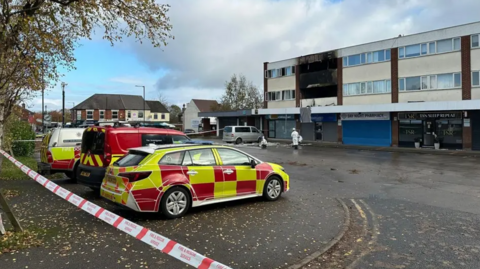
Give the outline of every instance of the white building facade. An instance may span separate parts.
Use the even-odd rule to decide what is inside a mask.
[[[417,141],[424,147],[433,147],[436,143],[447,149],[480,149],[480,22],[476,22],[407,36],[400,36],[390,39],[264,64],[264,79],[265,109],[258,110],[257,115],[264,116],[264,126],[268,126],[268,138],[286,138],[293,127],[299,128],[306,139],[357,145],[413,147]]]

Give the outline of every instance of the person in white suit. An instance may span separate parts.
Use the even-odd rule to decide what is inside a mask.
[[[293,130],[291,134],[292,140],[292,144],[295,149],[298,149],[299,138],[300,136],[294,127]]]

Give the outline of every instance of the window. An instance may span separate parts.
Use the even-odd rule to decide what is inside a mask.
[[[366,62],[366,54],[362,53],[364,54],[361,54],[361,64],[365,64]]]
[[[431,42],[430,44],[429,42],[429,54],[435,54],[436,52],[436,44],[435,42]]]
[[[367,62],[369,63],[373,63],[373,56],[372,52],[368,52],[370,53],[367,53]]]
[[[260,132],[257,128],[253,127],[251,127],[252,134],[253,133],[260,133]]]
[[[452,40],[450,39],[445,39],[447,40],[443,40],[437,41],[437,53],[441,53],[448,52],[452,51]]]
[[[404,58],[405,56],[405,49],[406,48],[402,47],[400,48],[399,49],[399,58]]]
[[[101,120],[105,119],[105,110],[100,110],[99,113],[99,119]]]
[[[385,85],[385,81],[381,80],[383,81],[374,81],[373,84],[373,89],[374,93],[382,93],[386,92]]]
[[[164,120],[165,118],[165,114],[162,113],[161,115],[161,119]]]
[[[154,119],[158,119],[158,114],[156,113],[152,114],[154,115]]]
[[[131,118],[131,111],[128,111],[127,116],[127,118]]]
[[[343,57],[343,65],[344,67],[348,66],[348,58],[347,57]]]
[[[412,45],[408,46],[405,47],[405,58],[412,57],[420,56],[420,47],[417,43],[416,45]]]
[[[367,82],[367,93],[373,93],[373,82]]]
[[[344,84],[343,86],[344,92],[344,96],[350,96],[357,95],[370,94],[387,93],[391,92],[391,81],[389,80],[382,80],[378,81],[373,81],[357,83]]]
[[[172,135],[171,138],[172,138],[173,144],[184,144],[191,140],[186,136],[178,135]],[[230,128],[232,127],[227,127]],[[228,133],[228,130],[227,131]]]
[[[118,119],[118,111],[116,110],[112,110],[112,119]]]
[[[360,65],[361,63],[360,55],[358,54],[359,55],[354,55],[348,56],[348,66],[351,66]]]
[[[164,157],[163,156],[159,162],[159,165],[182,165],[185,153],[184,151],[180,152],[175,152],[166,154]]]
[[[475,86],[480,86],[480,72],[478,71],[474,71],[476,72],[472,72],[472,85]]]
[[[144,116],[144,115],[143,111],[139,111],[141,112],[138,112],[138,116],[139,118],[143,118]]]
[[[161,134],[142,134],[142,146],[146,146],[150,144],[161,145],[166,144],[170,144],[171,138],[167,137],[167,135]]]
[[[449,89],[461,87],[461,73],[449,73],[445,74],[441,74],[417,77],[399,78],[399,91],[413,91],[417,90],[438,89]]]
[[[421,44],[421,55],[426,55],[427,53],[427,44]]]
[[[283,99],[281,100],[294,100],[295,98],[295,90],[285,90],[283,92],[282,90]]]
[[[81,116],[82,112],[83,111],[78,110],[76,111],[77,119],[78,120],[82,120],[82,114]]]
[[[385,61],[385,50],[383,50],[379,51],[373,52],[373,62],[380,62]]]
[[[454,50],[460,50],[461,48],[461,43],[460,38],[455,38],[454,41]]]
[[[288,76],[291,76],[293,74],[292,69],[292,67],[286,67],[285,70],[286,70],[286,74],[284,75]]]
[[[478,34],[474,35],[472,35],[471,38],[471,46],[472,48],[476,48],[480,47],[479,41],[479,37],[480,35]]]
[[[145,159],[149,154],[145,152],[137,151],[130,151],[129,153],[122,158],[113,163],[113,166],[126,167],[135,166],[137,165]]]
[[[387,61],[391,60],[391,51],[392,50],[388,49],[386,51],[385,49],[385,54],[386,56],[385,57]]]
[[[191,156],[189,152],[187,152],[189,151],[185,152],[183,162],[182,161],[182,166],[192,166],[193,164]]]
[[[235,150],[218,148],[217,151],[222,161],[223,165],[250,165],[250,158],[246,155]]]
[[[271,78],[276,78],[277,76],[277,70],[276,69],[272,69],[271,71],[270,69],[271,74]]]
[[[250,133],[251,131],[250,132],[250,127],[235,127],[235,132],[238,133]]]
[[[460,38],[452,38],[448,39],[440,40],[433,42],[418,44],[411,45],[399,48],[399,59],[405,58],[421,56],[432,54],[449,52],[453,51],[457,51],[461,49],[461,42]],[[473,45],[473,40],[472,43]]]
[[[93,120],[93,115],[94,111],[92,110],[87,110],[86,112],[87,120]]]
[[[276,93],[275,91],[275,99],[278,100],[282,100],[282,92],[281,91],[277,91]]]
[[[406,81],[405,86],[406,84],[406,91],[411,91],[418,90],[422,89],[420,87],[420,77],[410,77],[405,79]]]
[[[197,166],[213,166],[217,165],[216,162],[215,158],[211,149],[200,149],[198,150],[193,150],[189,151],[192,163],[192,165]]]
[[[461,87],[461,77],[460,73],[454,73],[454,87]]]

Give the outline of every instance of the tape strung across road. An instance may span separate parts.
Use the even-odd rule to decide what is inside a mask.
[[[44,177],[21,163],[1,149],[0,153],[22,170],[26,174],[31,178],[58,196],[71,203],[86,212],[145,243],[179,260],[196,268],[203,269],[233,269],[206,257],[161,235],[121,217],[63,188]]]

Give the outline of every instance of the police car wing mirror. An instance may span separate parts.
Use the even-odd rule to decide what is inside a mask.
[[[251,167],[254,168],[255,168],[257,164],[255,160],[252,159],[250,163],[251,163]]]
[[[52,147],[56,147],[57,143],[58,142],[54,142],[54,145],[53,143]]]

